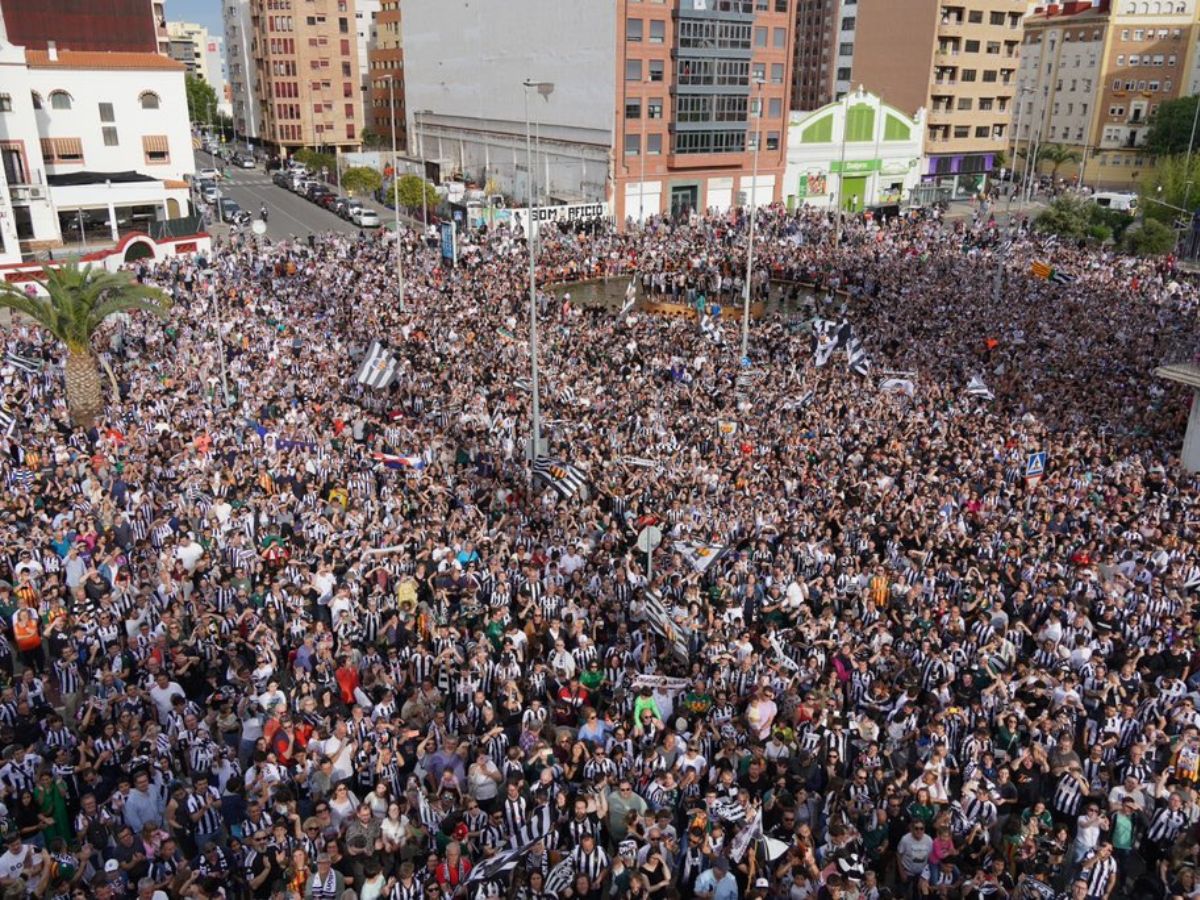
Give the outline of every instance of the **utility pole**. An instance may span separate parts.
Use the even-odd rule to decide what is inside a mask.
[[[399,308],[403,311],[405,302],[405,287],[402,266],[402,250],[399,207],[398,184],[399,180],[396,125],[395,117],[396,113],[394,90],[395,74],[388,74],[389,92],[389,118],[391,126],[391,143],[393,176],[391,186],[395,223],[396,275]],[[424,183],[421,189],[424,193]]]
[[[528,179],[527,183],[528,205],[527,215],[529,263],[529,300],[530,332],[532,437],[530,451],[530,476],[532,482],[532,462],[537,459],[541,449],[541,430],[539,386],[536,278],[536,192],[534,180],[534,162],[532,136],[529,111],[529,88],[536,88],[541,97],[548,98],[554,87],[552,82],[523,81],[525,103]]]
[[[741,351],[741,360],[748,358],[748,344],[750,309],[752,289],[756,202],[757,186],[757,165],[760,140],[759,129],[762,117],[761,113],[763,80],[759,79],[755,81],[758,88],[758,105],[753,127],[754,142],[751,189],[749,194],[750,214],[743,311]]]

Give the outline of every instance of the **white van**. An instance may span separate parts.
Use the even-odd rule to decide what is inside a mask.
[[[1098,205],[1104,208],[1135,214],[1138,206],[1138,195],[1131,192],[1100,192],[1093,195],[1091,199]]]

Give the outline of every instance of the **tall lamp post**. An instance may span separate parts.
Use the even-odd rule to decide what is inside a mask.
[[[405,299],[405,288],[402,265],[402,250],[400,224],[398,187],[399,176],[397,151],[396,112],[394,92],[395,74],[390,73],[385,76],[389,85],[389,118],[391,129],[391,148],[393,177],[391,185],[392,199],[395,220],[396,276],[399,308],[403,311]],[[424,193],[424,181],[422,180],[422,193]]]
[[[754,142],[752,169],[752,178],[750,194],[750,218],[744,294],[741,350],[741,358],[746,359],[748,355],[748,345],[755,230],[755,219],[757,184],[757,165],[760,140],[759,131],[762,115],[762,87],[765,79],[754,79],[758,90],[758,103],[753,132]],[[754,112],[753,100],[751,106]]]
[[[536,194],[534,183],[534,170],[532,140],[529,109],[529,89],[536,89],[539,95],[547,100],[554,89],[554,83],[527,80],[523,82],[525,106],[528,177],[527,187],[528,203],[527,215],[529,264],[529,299],[531,378],[531,417],[532,433],[530,451],[531,464],[538,457],[541,447],[541,425],[539,401],[538,345],[536,283],[536,239],[534,209]]]

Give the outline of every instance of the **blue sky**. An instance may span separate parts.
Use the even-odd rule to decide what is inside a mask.
[[[165,5],[168,20],[194,22],[205,25],[213,35],[223,36],[223,30],[221,16],[221,0],[166,0]]]

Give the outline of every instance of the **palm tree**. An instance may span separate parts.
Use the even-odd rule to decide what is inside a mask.
[[[82,427],[90,427],[103,409],[102,386],[97,359],[91,347],[92,337],[109,316],[131,310],[145,310],[164,318],[170,305],[170,299],[159,289],[135,283],[128,273],[112,273],[88,265],[82,268],[74,263],[55,268],[43,267],[43,275],[39,280],[47,295],[29,295],[12,283],[0,282],[0,306],[25,315],[66,345],[65,377],[67,402],[73,424]]]
[[[1061,144],[1049,144],[1041,147],[1038,153],[1039,161],[1044,160],[1052,163],[1051,178],[1056,177],[1059,169],[1064,163],[1077,163],[1081,161],[1082,157],[1079,151],[1070,149]]]

